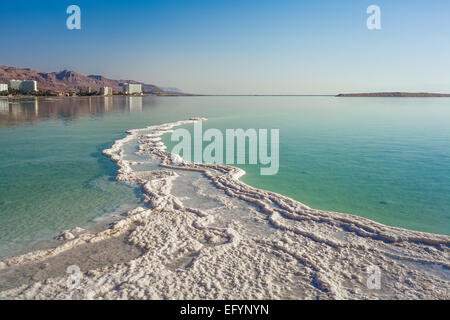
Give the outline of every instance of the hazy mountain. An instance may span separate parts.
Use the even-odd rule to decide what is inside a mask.
[[[450,97],[450,94],[430,93],[420,93],[398,92],[381,92],[379,93],[366,93],[344,94],[340,94],[336,96],[338,97]]]
[[[184,92],[180,89],[172,87],[160,87],[160,89],[167,92],[182,93]]]

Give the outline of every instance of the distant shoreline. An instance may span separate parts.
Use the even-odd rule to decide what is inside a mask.
[[[18,99],[25,98],[48,97],[115,97],[143,97],[147,96],[160,97],[332,97],[343,98],[347,97],[378,98],[432,98],[450,98],[450,94],[430,93],[418,93],[396,92],[387,92],[385,93],[366,93],[338,94],[337,95],[331,94],[199,94],[181,93],[177,94],[165,93],[160,93],[136,95],[124,95],[120,94],[108,95],[80,95],[66,96],[53,94],[27,95],[5,95],[0,97]]]
[[[343,94],[339,94],[335,97],[417,97],[426,98],[441,97],[450,98],[450,94],[430,93],[420,93],[398,92],[380,92],[378,93],[365,93]]]

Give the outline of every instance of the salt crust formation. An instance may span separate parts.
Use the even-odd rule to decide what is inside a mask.
[[[0,299],[283,299],[449,299],[449,236],[431,234],[386,226],[364,218],[347,214],[317,210],[282,195],[254,188],[238,180],[245,171],[228,165],[191,163],[167,152],[160,137],[178,126],[206,120],[202,118],[193,119],[128,131],[128,135],[102,153],[118,165],[117,180],[140,185],[147,205],[130,210],[123,219],[111,225],[109,229],[93,234],[80,229],[65,231],[59,237],[63,243],[55,249],[36,251],[0,262],[1,269],[43,261],[80,245],[105,241],[128,232],[127,241],[143,250],[143,254],[130,261],[83,272],[79,286],[69,287],[66,275],[0,292]],[[377,289],[366,285],[374,274],[374,270],[380,270],[381,288]]]

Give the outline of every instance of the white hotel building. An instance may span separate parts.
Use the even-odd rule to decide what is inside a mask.
[[[10,80],[10,86],[11,90],[34,91],[37,91],[37,82],[33,80]]]
[[[111,87],[102,87],[100,90],[101,95],[107,96],[109,95],[113,95],[113,91]]]
[[[132,84],[126,83],[128,84],[124,84],[123,91],[126,94],[141,94],[142,92],[142,85],[140,84]]]
[[[7,91],[8,91],[8,84],[0,84],[0,92]]]

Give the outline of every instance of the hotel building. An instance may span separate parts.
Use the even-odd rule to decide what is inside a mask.
[[[141,94],[142,92],[142,85],[140,84],[132,84],[126,83],[128,84],[124,84],[123,91],[126,94]]]
[[[10,86],[11,90],[31,91],[37,91],[37,82],[33,80],[10,80]]]
[[[111,87],[102,87],[100,90],[101,95],[107,96],[109,95],[113,95],[113,91]]]

